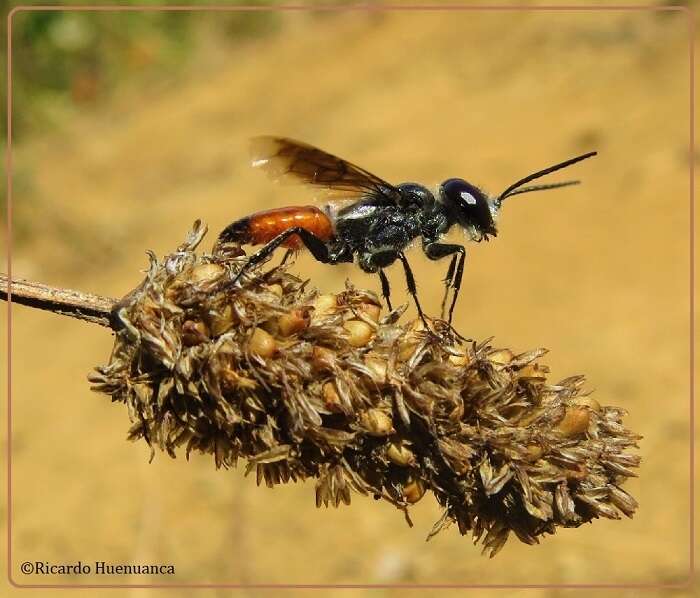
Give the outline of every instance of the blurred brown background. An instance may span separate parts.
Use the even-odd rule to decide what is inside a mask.
[[[13,579],[20,583],[526,583],[681,583],[688,570],[689,210],[688,149],[688,31],[686,14],[665,12],[353,12],[121,14],[15,14],[13,276],[118,297],[140,282],[148,248],[160,255],[175,248],[196,217],[209,222],[208,250],[217,232],[234,219],[261,208],[308,202],[312,194],[302,188],[276,187],[248,166],[247,139],[259,133],[292,136],[338,154],[394,182],[413,180],[432,185],[452,176],[461,176],[495,193],[532,171],[594,148],[601,154],[558,178],[581,177],[583,186],[513,198],[506,203],[496,241],[471,246],[455,326],[466,335],[522,351],[544,345],[554,379],[585,372],[599,402],[629,409],[627,425],[643,435],[640,476],[626,487],[641,503],[634,520],[602,521],[550,537],[534,548],[512,540],[494,560],[488,560],[452,527],[427,544],[424,540],[440,510],[429,495],[414,510],[413,530],[391,506],[355,496],[351,508],[316,510],[312,483],[265,489],[238,471],[216,471],[210,457],[173,460],[159,453],[149,465],[147,446],[126,444],[126,410],[89,391],[86,374],[109,357],[112,339],[105,329],[19,307],[13,309]],[[18,569],[23,560],[175,563],[177,575],[163,578],[23,576]],[[295,268],[325,291],[339,290],[347,278],[376,290],[376,280],[349,266],[327,267],[302,257]],[[421,296],[429,312],[438,313],[446,263],[430,264],[417,249],[412,253]],[[405,286],[399,267],[390,272],[397,299]],[[386,589],[372,595],[400,596],[403,591]],[[556,590],[538,589],[529,595],[558,595]]]

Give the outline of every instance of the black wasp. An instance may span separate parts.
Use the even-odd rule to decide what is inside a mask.
[[[577,181],[525,186],[529,182],[593,156],[597,152],[589,152],[528,175],[509,186],[498,196],[491,198],[476,186],[460,178],[451,178],[441,183],[435,195],[424,186],[414,183],[402,183],[395,186],[369,172],[342,159],[305,143],[286,138],[264,136],[253,139],[253,166],[262,168],[275,179],[290,177],[294,180],[328,190],[349,204],[330,204],[322,210],[314,206],[286,207],[256,213],[232,223],[219,235],[219,241],[265,245],[253,254],[238,273],[234,282],[247,270],[265,260],[280,246],[295,249],[305,246],[319,262],[331,264],[357,262],[364,272],[379,274],[383,294],[390,309],[390,286],[383,270],[399,259],[403,265],[408,289],[414,300],[420,317],[429,329],[418,299],[415,279],[404,251],[420,237],[425,255],[433,261],[452,255],[445,280],[442,318],[450,288],[453,292],[448,319],[450,325],[461,285],[466,255],[464,245],[441,242],[442,237],[455,225],[461,227],[469,240],[479,242],[497,235],[496,220],[504,200],[513,195],[574,185]]]

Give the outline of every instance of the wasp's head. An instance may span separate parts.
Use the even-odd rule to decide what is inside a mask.
[[[488,240],[488,236],[497,236],[495,221],[497,209],[494,203],[490,201],[486,194],[475,186],[460,178],[451,178],[442,183],[439,192],[440,200],[447,209],[455,222],[461,226],[474,241]]]
[[[550,173],[554,172],[596,155],[598,152],[589,152],[531,174],[524,178],[517,181],[511,185],[497,197],[491,198],[475,186],[462,179],[456,178],[449,179],[442,183],[439,192],[440,201],[446,208],[451,219],[450,225],[456,223],[463,227],[473,241],[488,240],[489,236],[497,236],[495,221],[504,200],[510,196],[535,191],[554,189],[577,184],[580,181],[567,181],[558,183],[524,186],[528,183]]]

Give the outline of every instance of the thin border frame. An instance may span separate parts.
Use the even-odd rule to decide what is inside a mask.
[[[237,12],[305,11],[314,12],[332,11],[343,12],[351,11],[462,12],[472,11],[507,12],[525,11],[542,12],[548,11],[617,12],[621,11],[682,12],[687,16],[689,41],[689,184],[690,318],[690,337],[689,468],[689,568],[687,580],[676,584],[639,583],[635,584],[596,583],[586,584],[312,584],[233,584],[229,583],[213,584],[26,584],[16,582],[12,576],[12,465],[11,457],[12,435],[12,362],[11,355],[12,323],[11,319],[12,305],[10,285],[7,292],[7,569],[8,582],[16,588],[77,589],[117,588],[248,589],[322,589],[326,588],[351,589],[542,589],[546,588],[569,589],[623,589],[688,588],[692,582],[695,572],[694,528],[695,524],[695,439],[694,435],[695,411],[694,406],[695,384],[694,370],[695,274],[694,202],[695,152],[695,100],[694,43],[695,31],[694,12],[687,6],[612,5],[550,5],[528,6],[498,5],[485,6],[439,5],[365,5],[359,4],[337,5],[310,5],[288,4],[277,6],[208,6],[204,5],[140,6],[107,5],[95,6],[20,5],[10,9],[7,18],[7,142],[6,159],[7,209],[6,240],[8,281],[12,280],[11,267],[12,211],[12,23],[14,15],[23,12],[59,11],[74,12]]]

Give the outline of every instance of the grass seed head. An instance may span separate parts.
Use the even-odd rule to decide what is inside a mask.
[[[321,294],[283,268],[252,268],[234,285],[230,283],[247,259],[240,246],[220,244],[212,255],[195,253],[207,229],[198,222],[180,247],[160,261],[153,258],[145,281],[119,304],[115,345],[109,362],[90,375],[93,388],[126,405],[131,422],[128,438],[142,440],[174,457],[178,451],[211,453],[217,467],[232,467],[242,458],[259,483],[267,486],[314,478],[317,506],[349,504],[352,494],[379,496],[405,511],[430,491],[444,511],[429,537],[455,522],[461,534],[472,534],[490,556],[497,554],[511,534],[529,545],[563,527],[576,527],[600,517],[632,516],[638,505],[621,487],[641,461],[632,451],[640,437],[623,427],[624,410],[600,404],[584,394],[581,375],[551,383],[541,349],[521,354],[483,342],[461,341],[455,334],[429,335],[420,321],[398,324],[400,309],[382,318],[378,296],[350,285],[339,294]]]

